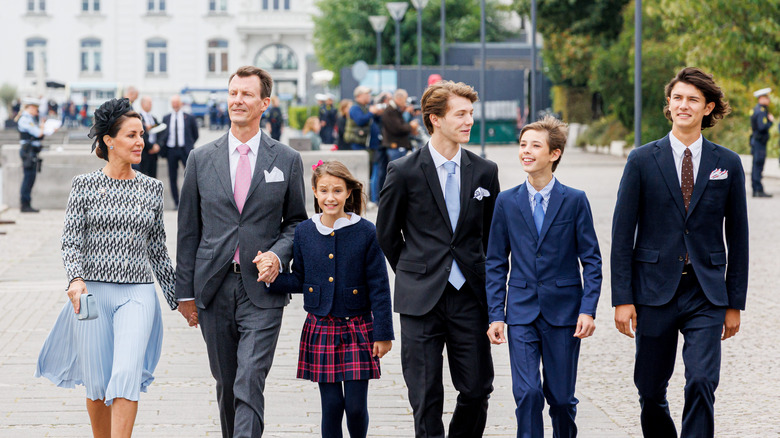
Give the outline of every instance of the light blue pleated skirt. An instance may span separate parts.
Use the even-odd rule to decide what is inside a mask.
[[[96,299],[100,317],[93,320],[78,320],[68,299],[65,304],[43,346],[38,359],[35,376],[47,378],[60,387],[72,388],[82,384],[86,389],[86,397],[92,400],[105,400],[105,405],[111,405],[115,397],[138,402],[140,391],[145,391],[154,379],[153,374],[160,357],[163,331],[160,304],[153,284],[125,284],[86,282],[87,289]]]

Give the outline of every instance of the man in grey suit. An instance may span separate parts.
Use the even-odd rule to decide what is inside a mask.
[[[272,282],[292,257],[294,228],[307,218],[301,157],[292,149],[272,139],[259,129],[261,116],[269,105],[272,82],[270,75],[261,69],[247,65],[238,69],[230,78],[228,104],[232,126],[228,134],[193,151],[187,162],[178,213],[178,233],[176,294],[180,311],[192,327],[199,324],[207,347],[211,371],[216,381],[223,438],[261,437],[264,427],[264,389],[266,377],[271,367],[280,329],[283,309],[290,299],[285,295],[271,295],[263,282]],[[273,268],[259,273],[253,260],[259,251],[272,260]]]

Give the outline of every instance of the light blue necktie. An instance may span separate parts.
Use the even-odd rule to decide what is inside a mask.
[[[542,203],[543,203],[543,196],[537,192],[534,196],[535,205],[533,213],[533,217],[537,232],[540,236],[542,227],[544,220],[545,214]]]
[[[447,178],[445,184],[445,201],[453,232],[455,231],[456,225],[458,220],[460,207],[460,199],[459,186],[455,175],[456,163],[452,161],[448,161],[443,164],[447,172]],[[465,278],[454,259],[453,260],[448,281],[458,290],[462,287],[465,282]]]

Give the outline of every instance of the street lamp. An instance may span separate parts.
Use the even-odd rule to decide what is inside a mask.
[[[417,11],[417,53],[418,62],[417,75],[417,87],[418,93],[422,93],[422,72],[421,68],[422,60],[422,11],[430,0],[410,0]]]
[[[377,58],[376,63],[379,70],[378,88],[379,88],[378,92],[382,92],[382,70],[381,66],[382,54],[381,35],[383,31],[386,26],[388,20],[388,16],[369,16],[369,20],[374,31],[375,31],[377,40]]]
[[[445,46],[446,30],[445,26],[446,12],[446,0],[441,0],[440,15],[440,61],[441,75],[443,78],[445,74],[444,70],[445,64]]]
[[[404,2],[388,2],[386,5],[391,17],[394,19],[395,23],[396,40],[395,57],[395,61],[396,75],[398,75],[400,68],[400,22],[403,18],[408,7],[408,3]]]

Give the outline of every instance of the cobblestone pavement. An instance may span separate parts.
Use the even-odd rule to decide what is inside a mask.
[[[69,390],[56,388],[48,380],[32,378],[38,351],[56,316],[66,301],[62,290],[65,280],[58,246],[64,211],[52,210],[35,215],[21,215],[16,209],[0,214],[0,219],[17,221],[16,225],[0,225],[7,234],[0,236],[0,296],[6,310],[0,321],[0,437],[90,437],[83,388]],[[778,301],[773,295],[778,279],[777,264],[780,230],[776,219],[780,211],[780,199],[748,199],[751,228],[751,272],[748,311],[744,313],[742,330],[735,338],[724,343],[722,376],[716,402],[716,428],[718,437],[780,437],[779,359],[780,329]],[[162,359],[156,371],[156,381],[141,398],[135,432],[138,437],[198,437],[221,436],[213,380],[210,375],[203,340],[198,330],[188,328],[177,312],[164,311],[165,332]],[[632,380],[634,346],[631,340],[619,334],[613,327],[609,290],[609,265],[605,263],[605,279],[594,338],[582,342],[577,393],[579,399],[578,422],[581,437],[606,438],[640,437],[638,398]],[[321,407],[315,383],[295,379],[298,340],[305,313],[297,296],[286,310],[279,344],[266,391],[267,419],[266,437],[318,436]],[[556,176],[564,183],[585,190],[589,196],[604,260],[609,259],[611,217],[624,159],[567,150]],[[370,436],[413,437],[412,419],[400,366],[400,346],[397,342],[383,361],[383,378],[372,382],[369,396]],[[491,399],[486,437],[514,437],[514,409],[506,345],[493,348],[496,373],[495,390]],[[501,185],[505,190],[524,180],[514,147],[489,147],[487,156],[501,165]],[[669,398],[675,421],[680,424],[684,379],[680,360],[670,385]],[[169,252],[175,253],[175,211],[165,215]],[[455,393],[446,376],[445,423],[454,405]],[[767,179],[767,192],[780,193],[780,180]],[[546,436],[551,436],[549,420],[546,416]],[[376,210],[367,214],[373,221]]]

